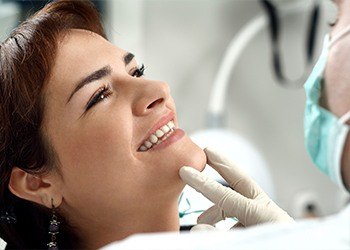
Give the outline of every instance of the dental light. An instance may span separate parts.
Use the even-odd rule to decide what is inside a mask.
[[[208,126],[212,128],[223,126],[223,116],[224,106],[230,78],[232,72],[235,68],[242,53],[248,45],[255,37],[260,32],[267,28],[268,24],[274,22],[270,20],[276,18],[276,13],[274,17],[268,16],[261,14],[254,18],[242,28],[232,40],[226,50],[220,65],[211,90],[210,93],[208,109]],[[288,1],[273,1],[281,10],[278,15],[282,16],[303,11],[305,11],[305,1],[293,0]],[[308,59],[313,56],[314,45],[313,45],[316,33],[313,19],[317,19],[318,11],[318,6],[316,3],[311,18],[310,30],[312,34],[308,39],[307,47]],[[264,6],[268,6],[269,1],[262,1]],[[274,50],[278,50],[278,44],[273,46]],[[279,77],[280,73],[276,72],[277,78],[284,78],[283,76]],[[272,34],[276,32],[271,31],[272,37],[273,36],[279,36]],[[279,28],[271,28],[272,31]],[[275,9],[272,12],[276,11],[276,7],[272,7]],[[276,70],[281,70],[280,68]]]
[[[261,1],[261,2],[265,8],[270,10],[273,14],[269,16],[264,15],[260,15],[256,17],[243,27],[231,41],[228,47],[221,63],[212,88],[207,113],[207,129],[195,133],[191,136],[195,142],[202,146],[211,145],[219,149],[223,152],[232,157],[235,162],[240,166],[245,167],[246,171],[253,177],[272,198],[274,197],[272,181],[266,164],[259,152],[250,142],[240,135],[226,128],[224,118],[224,107],[226,100],[231,73],[235,68],[240,56],[247,46],[255,37],[259,32],[267,28],[269,23],[272,27],[274,37],[278,36],[278,21],[274,19],[278,18],[276,5],[281,10],[279,14],[281,16],[305,11],[305,1],[296,0],[284,1]],[[310,63],[313,56],[314,44],[319,8],[318,1],[316,1],[312,12],[309,30],[311,34],[307,40],[307,59]],[[275,61],[274,62],[276,75],[281,84],[287,84],[288,80],[283,75],[281,71],[281,66]],[[277,50],[276,48],[278,39],[275,42],[273,51]],[[280,60],[274,55],[275,60]]]

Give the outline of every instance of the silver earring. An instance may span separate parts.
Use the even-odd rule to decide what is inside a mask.
[[[16,215],[15,215],[13,207],[12,206],[5,209],[1,210],[0,211],[0,222],[3,223],[11,224],[15,224],[17,221]]]
[[[51,241],[47,244],[49,250],[57,250],[59,249],[57,243],[57,235],[59,232],[59,225],[60,223],[56,215],[56,209],[53,203],[53,198],[52,201],[52,215],[49,227],[48,232],[51,237]]]

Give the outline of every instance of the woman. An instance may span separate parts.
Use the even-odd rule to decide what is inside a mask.
[[[0,154],[1,189],[0,198],[2,215],[1,236],[8,244],[8,248],[54,248],[58,246],[64,248],[96,248],[138,232],[177,231],[179,227],[177,202],[184,185],[177,172],[184,165],[190,165],[202,170],[205,164],[205,153],[194,144],[178,126],[175,107],[166,83],[143,78],[144,66],[138,67],[134,55],[113,45],[107,41],[96,10],[89,1],[56,1],[48,5],[13,31],[8,39],[0,45],[0,100],[1,114],[0,133],[1,137]]]

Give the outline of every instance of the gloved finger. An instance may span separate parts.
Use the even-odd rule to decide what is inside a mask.
[[[197,222],[199,224],[208,224],[213,225],[220,221],[224,219],[223,216],[224,215],[223,211],[219,206],[215,205],[214,205],[205,211],[198,217]]]
[[[228,188],[209,178],[205,175],[192,167],[185,166],[179,169],[179,175],[183,181],[192,187],[197,191],[201,193],[207,198],[215,204],[219,204],[226,197],[228,192],[234,192],[232,189]],[[237,197],[237,199],[242,199],[242,197]]]
[[[200,224],[193,226],[190,230],[190,232],[207,231],[218,231],[218,229],[211,225],[205,224]]]
[[[217,182],[209,178],[202,173],[197,170],[193,168],[184,166],[179,171],[182,180],[199,192],[201,193],[215,204],[224,211],[223,218],[230,217],[236,217],[243,225],[248,226],[264,222],[270,221],[270,215],[264,206],[259,206],[255,201],[245,197],[237,192],[227,187],[225,187]]]
[[[182,180],[199,192],[203,194],[207,198],[219,207],[225,212],[224,217],[235,217],[243,223],[245,222],[247,218],[246,213],[250,210],[250,206],[255,206],[255,204],[249,199],[243,196],[230,188],[226,187],[211,179],[204,175],[204,174],[193,168],[184,166],[180,169],[179,173]]]
[[[229,159],[223,155],[211,148],[205,148],[204,151],[207,157],[207,163],[220,174],[233,189],[248,198],[253,199],[257,198],[259,196],[267,196],[257,183],[252,179],[234,163]]]

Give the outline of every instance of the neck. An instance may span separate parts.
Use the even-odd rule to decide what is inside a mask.
[[[88,235],[84,236],[87,248],[99,248],[109,243],[123,239],[131,235],[139,233],[164,232],[175,231],[179,231],[178,203],[177,199],[170,203],[158,204],[151,204],[148,206],[145,204],[140,204],[136,209],[127,211],[127,213],[123,213],[116,219],[116,223],[109,222],[108,225],[103,225],[99,227],[90,228]]]

